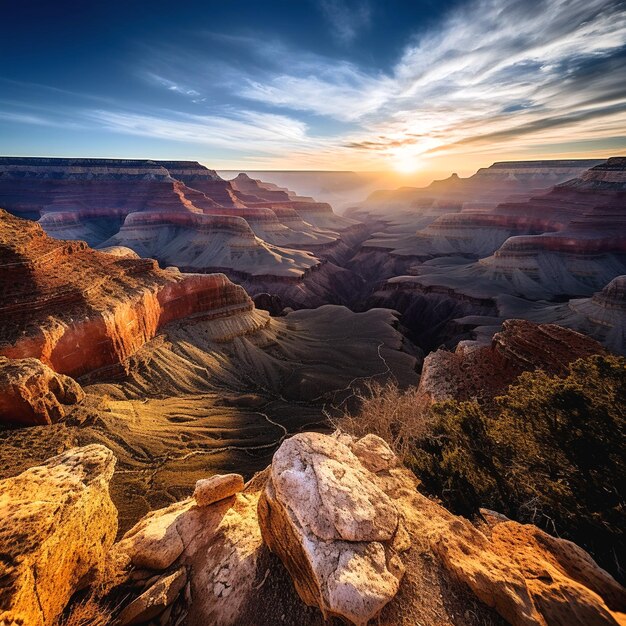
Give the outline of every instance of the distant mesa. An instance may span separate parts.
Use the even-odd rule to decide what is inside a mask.
[[[291,307],[313,306],[342,299],[331,294],[331,277],[336,276],[340,290],[356,280],[349,272],[332,265],[348,256],[352,245],[360,243],[366,232],[359,223],[336,215],[329,205],[242,175],[231,181],[223,180],[219,175],[196,162],[104,159],[70,159],[1,157],[0,162],[0,206],[18,216],[37,220],[48,234],[57,239],[84,241],[94,247],[131,249],[140,256],[156,259],[162,267],[175,266],[187,271],[207,273],[221,271],[237,282],[243,282],[251,293],[273,290]],[[304,290],[291,285],[306,282]]]

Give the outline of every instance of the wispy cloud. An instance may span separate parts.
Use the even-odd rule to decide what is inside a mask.
[[[613,136],[625,122],[626,87],[622,78],[626,73],[626,3],[603,0],[475,0],[450,13],[444,22],[412,41],[389,72],[372,71],[350,62],[288,48],[279,42],[242,37],[236,42],[239,47],[254,49],[262,62],[252,69],[221,65],[221,79],[236,96],[282,110],[296,120],[302,112],[349,124],[349,129],[328,140],[326,145],[351,149],[354,161],[378,158],[414,158],[486,146],[487,150],[513,143],[520,146],[539,145],[557,131],[585,140],[592,131],[589,121],[596,125],[598,136]],[[327,15],[349,15],[345,4],[325,2]],[[283,59],[290,59],[287,71]]]
[[[194,98],[197,98],[202,94],[194,89],[182,86],[173,81],[150,72],[147,72],[147,77],[152,81],[170,91],[186,96]]]
[[[162,111],[157,114],[142,114],[130,112],[94,110],[84,112],[84,116],[106,130],[139,136],[182,142],[233,150],[240,150],[243,144],[250,152],[273,153],[281,149],[315,148],[312,141],[306,135],[306,124],[285,116],[247,111],[233,112],[232,117],[209,115],[193,115]]]
[[[624,136],[626,118],[626,3],[622,0],[471,0],[448,14],[444,21],[409,41],[395,63],[384,72],[352,62],[302,50],[274,39],[234,34],[209,35],[218,41],[222,56],[195,50],[150,49],[150,63],[137,71],[153,83],[180,96],[181,108],[192,106],[204,115],[159,108],[103,103],[82,106],[75,116],[82,123],[115,132],[228,150],[253,157],[258,166],[368,167],[382,169],[392,160],[441,158],[523,152],[545,153],[546,146]],[[350,43],[372,18],[368,3],[316,0],[342,42]],[[42,124],[46,119],[37,111],[23,123]],[[233,62],[233,48],[241,55]]]
[[[320,8],[325,16],[331,27],[333,34],[338,41],[344,44],[349,44],[354,40],[362,29],[369,25],[371,18],[371,8],[369,2],[362,0],[358,0],[350,2],[349,0],[318,0]]]

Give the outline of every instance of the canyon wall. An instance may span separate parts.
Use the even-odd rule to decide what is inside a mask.
[[[76,376],[123,361],[154,336],[159,328],[170,321],[193,315],[226,316],[252,309],[252,301],[241,287],[235,285],[222,275],[185,275],[178,272],[160,270],[154,260],[121,257],[91,250],[84,242],[59,241],[48,237],[37,223],[17,219],[2,210],[0,214],[0,355],[15,359],[35,357],[59,373]]]

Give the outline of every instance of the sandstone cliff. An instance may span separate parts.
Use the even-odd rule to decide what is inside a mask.
[[[121,257],[93,251],[83,242],[55,240],[47,236],[37,224],[16,218],[2,211],[0,215],[0,305],[0,354],[12,358],[36,357],[59,373],[76,376],[123,361],[154,336],[158,328],[173,320],[192,315],[227,316],[254,306],[243,289],[233,284],[224,275],[190,275],[160,270],[155,261]]]

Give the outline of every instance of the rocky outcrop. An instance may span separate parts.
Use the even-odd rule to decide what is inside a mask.
[[[63,419],[69,407],[81,402],[85,394],[79,384],[70,377],[57,373],[36,359],[32,358],[12,360],[0,356],[0,423],[14,425],[30,425],[49,424]]]
[[[74,449],[51,459],[41,466],[32,468],[15,477],[0,481],[0,624],[36,626],[53,626],[72,595],[94,581],[103,566],[105,556],[113,543],[117,529],[117,513],[109,495],[109,482],[112,478],[115,461],[112,453],[101,445],[92,445]]]
[[[153,623],[221,626],[242,624],[319,626],[333,614],[349,623],[364,624],[375,614],[382,625],[459,624],[466,626],[504,626],[503,618],[514,626],[616,626],[622,623],[626,600],[623,589],[580,548],[528,525],[522,525],[485,510],[479,524],[454,515],[416,490],[417,478],[401,464],[385,442],[372,434],[358,439],[341,434],[304,433],[284,442],[269,467],[244,485],[240,475],[215,476],[198,481],[195,496],[148,514],[109,550],[116,528],[116,515],[108,492],[114,461],[111,452],[99,445],[76,448],[0,484],[0,558],[4,567],[0,583],[0,623],[52,626],[76,590],[89,586],[113,622],[125,626]],[[268,552],[267,544],[281,559]]]
[[[259,293],[253,297],[256,308],[268,311],[273,316],[277,316],[282,314],[284,306],[280,297],[275,294],[263,293]]]
[[[242,176],[239,180],[240,188],[196,162],[100,159],[57,159],[0,157],[0,202],[13,214],[38,220],[44,230],[55,239],[82,240],[95,247],[110,248],[128,247],[141,257],[157,259],[164,266],[178,267],[184,271],[204,273],[222,271],[238,283],[246,281],[254,293],[267,291],[272,281],[298,283],[291,291],[310,306],[344,300],[327,292],[319,299],[319,280],[304,280],[325,261],[343,263],[365,236],[359,223],[336,215],[330,206]],[[332,274],[342,271],[329,266]],[[293,298],[288,304],[299,306]]]
[[[122,610],[122,617],[131,618],[139,613],[146,618],[145,607],[149,605],[153,610],[150,614],[153,618],[168,609],[173,621],[182,620],[190,626],[200,626],[204,624],[230,624],[247,623],[240,618],[247,610],[251,616],[258,607],[247,605],[256,583],[256,568],[262,543],[256,516],[258,493],[252,486],[246,493],[233,495],[201,505],[193,498],[149,514],[124,536],[114,548],[110,557],[117,566],[134,572],[133,577],[136,582],[128,582],[127,586],[140,590],[140,595]],[[185,583],[172,586],[172,580],[181,581],[182,572],[187,572]],[[137,623],[131,619],[126,623]]]
[[[160,270],[155,261],[101,253],[89,249],[84,242],[61,242],[48,237],[37,224],[16,218],[2,211],[0,217],[0,354],[15,359],[35,357],[59,373],[75,376],[122,362],[153,337],[158,329],[171,321],[191,316],[216,318],[228,317],[253,308],[252,302],[243,289],[233,284],[223,275],[190,275]]]
[[[446,512],[433,524],[445,523],[429,536],[431,549],[441,560],[447,570],[460,582],[468,586],[483,603],[493,607],[512,626],[549,626],[554,625],[583,626],[617,626],[624,623],[623,611],[626,607],[626,595],[623,588],[593,561],[586,552],[571,542],[553,537],[533,526],[502,520],[501,516],[491,519],[492,527],[482,532],[461,518],[453,518]]]
[[[475,524],[454,515],[416,490],[417,478],[401,464],[385,442],[372,434],[359,439],[339,434],[304,433],[284,442],[267,470],[256,476],[242,491],[201,506],[192,498],[149,514],[112,549],[111,560],[117,567],[125,600],[121,609],[122,622],[130,624],[153,618],[163,623],[181,621],[189,626],[238,624],[273,625],[278,618],[283,624],[318,625],[331,616],[338,616],[348,623],[364,624],[375,615],[383,625],[410,626],[417,624],[462,623],[471,626],[504,626],[502,618],[514,626],[616,626],[623,621],[624,590],[582,550],[568,541],[554,538],[530,525],[520,525],[492,512],[482,511],[486,523]],[[266,545],[278,556],[284,565],[268,555]]]
[[[439,350],[430,354],[425,358],[419,388],[421,393],[433,401],[449,399],[466,400],[476,397],[493,397],[510,385],[522,372],[540,369],[551,375],[563,375],[567,370],[567,365],[578,358],[584,358],[594,354],[605,354],[605,350],[598,342],[573,330],[550,324],[538,324],[524,320],[505,320],[502,331],[495,334],[490,345],[482,345],[478,342],[466,341],[459,344],[454,352]]]
[[[269,548],[279,556],[289,571],[300,596],[306,604],[319,607],[325,618],[337,616],[356,624],[365,624],[377,615],[397,593],[405,568],[397,553],[407,548],[406,533],[394,503],[376,484],[373,476],[346,444],[321,435],[309,433],[295,436],[285,442],[274,456],[267,484],[259,502],[259,518],[263,537]],[[382,469],[388,469],[385,459],[381,458]]]

